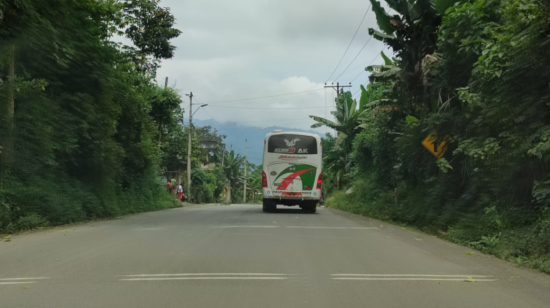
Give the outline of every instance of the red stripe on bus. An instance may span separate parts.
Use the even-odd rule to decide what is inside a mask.
[[[277,190],[286,190],[286,189],[291,182],[297,177],[304,173],[315,169],[313,168],[309,168],[311,169],[306,169],[295,172],[286,177],[282,182],[277,188]]]

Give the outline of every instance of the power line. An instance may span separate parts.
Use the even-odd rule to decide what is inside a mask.
[[[378,53],[375,58],[372,58],[374,59],[365,66],[367,67],[373,63],[380,55],[380,53]],[[365,70],[363,70],[363,71],[351,80],[350,82],[352,82],[361,75],[367,71]]]
[[[370,9],[372,4],[367,8],[367,9],[362,19],[353,36],[345,51],[340,60],[329,77],[327,79],[325,82],[328,82],[338,68],[348,51],[358,32],[366,16]]]
[[[290,95],[303,93],[317,91],[323,89],[321,88],[317,89],[313,89],[304,91],[287,93],[276,95],[267,96],[261,97],[250,98],[238,99],[222,101],[206,102],[203,104],[213,104],[224,103],[233,102],[244,101],[261,99],[268,98],[285,96]]]
[[[363,71],[361,72],[350,81],[351,82],[352,82],[365,72],[366,71]]]
[[[363,46],[359,51],[357,54],[344,70],[339,76],[335,78],[336,80],[346,72],[346,71],[357,58],[370,41],[371,40],[373,36],[370,36],[366,43]]]
[[[354,96],[362,89],[360,88],[352,95],[352,97],[356,97]]]
[[[314,90],[310,90],[308,91],[298,92],[290,97],[278,102],[272,103],[275,104],[280,104],[285,102],[297,96],[302,93],[313,91]],[[246,117],[250,118],[262,112],[260,111]]]

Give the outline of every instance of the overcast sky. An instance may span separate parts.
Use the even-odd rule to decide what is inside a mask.
[[[325,82],[338,64],[370,3],[366,0],[343,0],[338,2],[305,0],[235,0],[231,1],[209,0],[161,0],[161,6],[170,7],[177,20],[175,26],[183,32],[173,43],[177,48],[174,59],[164,61],[158,73],[158,82],[163,85],[165,77],[169,77],[169,83],[183,93],[194,92],[194,103],[209,104],[196,112],[195,119],[213,119],[219,122],[236,122],[245,125],[264,127],[275,125],[306,129],[314,122],[307,116],[311,114],[323,116],[333,110],[335,90],[323,88]],[[328,84],[338,81],[342,84],[347,84],[356,77],[350,92],[354,93],[368,80],[364,67],[374,60],[374,64],[380,64],[382,60],[376,55],[385,48],[382,43],[374,39],[370,40],[364,49],[359,53],[369,38],[368,27],[376,27],[375,15],[370,9],[347,53]],[[294,93],[304,91],[310,92],[251,100],[245,99]],[[346,72],[336,79],[343,71],[351,63]],[[185,98],[185,108],[188,109],[188,98]]]

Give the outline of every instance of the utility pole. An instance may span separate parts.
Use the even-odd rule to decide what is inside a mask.
[[[245,139],[245,158],[244,165],[245,163],[244,176],[244,186],[243,199],[243,203],[246,204],[246,198],[247,180],[247,143],[247,139]]]
[[[340,98],[340,88],[347,88],[352,87],[350,81],[349,85],[345,85],[341,86],[340,87],[339,82],[337,82],[335,87],[333,82],[332,85],[328,85],[327,87],[326,82],[324,87],[327,88],[336,88],[337,96],[337,98]]]
[[[337,93],[337,98],[339,101],[340,95],[340,88],[350,88],[351,86],[351,82],[347,85],[340,86],[339,83],[338,81],[336,84],[336,86],[335,87],[333,82],[330,86],[326,86],[326,82],[324,88],[335,88]],[[340,180],[338,176],[337,178],[337,187],[339,190],[340,186]],[[339,135],[338,134],[338,133],[335,129],[334,132],[335,136]]]
[[[168,85],[168,77],[166,77],[165,80],[165,89],[167,89]]]
[[[192,92],[190,92],[189,97],[190,101],[189,108],[189,119],[188,140],[188,147],[187,168],[187,192],[189,197],[189,201],[190,201],[191,193],[191,152],[192,140],[191,142],[192,134],[191,132],[192,128],[192,100],[193,96]]]
[[[223,170],[224,165],[225,149],[225,144],[223,144],[222,157],[221,166]]]

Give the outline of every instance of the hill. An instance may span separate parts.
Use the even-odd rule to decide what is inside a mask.
[[[261,164],[262,160],[263,141],[266,134],[275,130],[280,129],[284,131],[292,131],[312,133],[322,136],[324,134],[320,131],[312,130],[307,130],[278,126],[273,126],[264,128],[242,125],[236,122],[228,122],[222,123],[212,120],[201,120],[197,119],[193,121],[195,126],[210,126],[216,129],[218,133],[226,135],[225,143],[228,150],[232,149],[239,154],[244,155],[245,143],[246,138],[248,141],[248,161],[249,161],[255,164]]]

